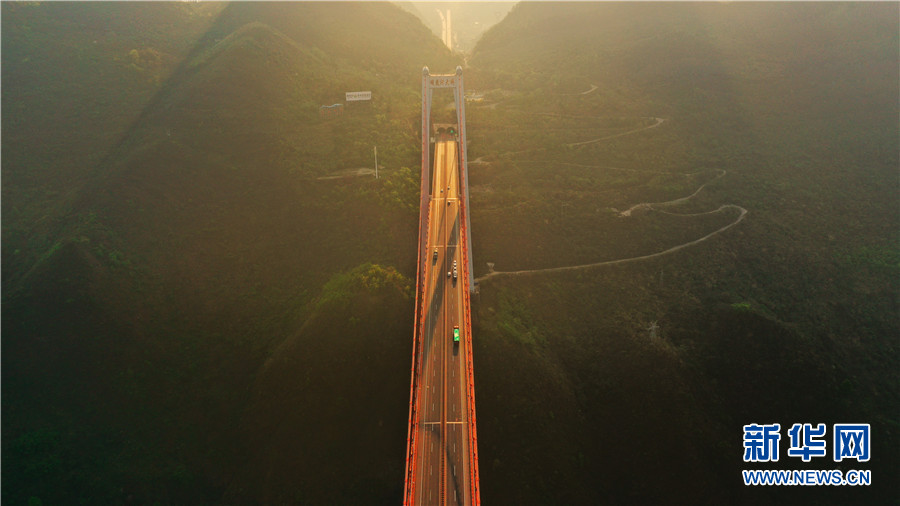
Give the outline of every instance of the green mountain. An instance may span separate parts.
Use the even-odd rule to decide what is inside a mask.
[[[386,308],[381,325],[325,303],[344,271],[403,287],[414,270],[418,191],[419,78],[422,66],[453,69],[458,63],[414,17],[389,4],[232,4],[223,5],[125,4],[58,5],[3,5],[3,15],[4,59],[4,131],[27,146],[4,144],[4,207],[4,242],[3,386],[4,402],[4,502],[175,503],[265,502],[269,498],[354,501],[361,497],[400,497],[411,333],[398,314],[413,314],[406,288],[370,295],[370,283],[337,285],[344,297]],[[269,431],[280,415],[271,408],[294,402],[291,391],[266,380],[271,359],[299,362],[308,372],[291,371],[295,381],[321,372],[320,365],[347,360],[351,346],[326,346],[313,358],[304,348],[284,345],[295,339],[332,343],[336,320],[351,322],[357,339],[367,344],[383,366],[366,370],[402,390],[393,402],[366,389],[345,393],[336,413],[349,406],[380,418],[388,439],[360,454],[362,463],[379,462],[374,473],[359,468],[341,492],[325,486],[330,478],[302,483],[273,456],[258,453],[298,426]],[[357,425],[357,415],[340,421],[311,413],[295,443],[321,453],[320,440],[303,436]],[[111,90],[110,104],[49,120],[53,104],[67,104],[71,87],[95,98]],[[343,116],[320,119],[319,106],[343,102],[345,91],[372,90],[371,103],[346,104]],[[73,168],[66,159],[72,131],[82,140],[107,127]],[[46,54],[86,54],[76,68],[27,65]],[[321,470],[339,469],[344,456],[334,454],[303,464]],[[33,130],[49,127],[56,154],[45,153]],[[95,45],[81,22],[105,31],[108,42]],[[356,169],[372,166],[372,148],[378,146],[379,180]],[[41,206],[28,200],[37,193]]]
[[[476,274],[501,273],[481,279],[474,333],[482,489],[484,501],[523,504],[574,503],[666,504],[891,502],[899,493],[890,479],[864,488],[743,487],[741,469],[850,469],[831,460],[808,463],[785,456],[792,423],[839,423],[852,419],[872,423],[872,450],[882,457],[856,466],[881,476],[895,475],[900,382],[896,336],[900,329],[898,224],[898,13],[882,4],[521,3],[482,37],[470,58],[469,87],[483,92],[486,100],[467,109],[472,165],[472,230]],[[782,427],[782,460],[767,466],[743,462],[742,425],[778,422]]]
[[[475,267],[480,292],[473,300],[481,491],[484,501],[502,504],[799,504],[888,503],[897,497],[900,395],[898,201],[898,14],[894,5],[873,3],[569,3],[522,2],[485,34],[467,60],[466,87],[485,96],[467,107]],[[3,502],[39,504],[397,503],[403,484],[417,218],[421,66],[450,71],[460,63],[416,17],[388,3],[50,3],[2,3],[2,289]],[[785,456],[792,423],[871,423],[873,459],[866,463],[815,459],[809,464]],[[871,487],[744,487],[739,471],[755,469],[872,469]],[[782,459],[768,466],[743,463],[742,425],[780,422]],[[342,102],[345,91],[373,91],[370,104],[345,104],[343,115],[321,118],[318,107]],[[377,145],[380,179],[369,173]]]
[[[2,31],[4,80],[2,97],[4,141],[2,146],[3,168],[3,210],[2,254],[4,276],[3,293],[8,294],[25,272],[53,245],[60,225],[56,221],[68,214],[81,186],[136,120],[164,82],[207,29],[221,4],[170,3],[150,9],[140,4],[45,4],[33,2],[3,5]]]
[[[309,318],[268,357],[256,376],[242,426],[242,439],[248,448],[248,457],[237,473],[241,478],[228,490],[228,502],[247,498],[267,504],[298,502],[329,503],[339,496],[342,503],[390,503],[402,495],[408,407],[408,396],[398,395],[409,390],[410,329],[409,315],[413,310],[414,281],[392,270],[365,263],[352,271],[333,277],[324,287]],[[340,492],[333,490],[336,482],[342,483]]]

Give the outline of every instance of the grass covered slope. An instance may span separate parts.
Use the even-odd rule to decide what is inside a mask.
[[[397,412],[390,416],[383,398],[361,391],[342,394],[353,402],[336,404],[330,415],[304,410],[304,424],[314,435],[330,427],[351,432],[360,408],[398,419],[382,426],[397,438],[360,451],[361,462],[396,461],[396,470],[348,478],[344,491],[330,491],[328,498],[399,497],[410,337],[402,322],[413,314],[401,289],[378,291],[376,302],[366,298],[367,286],[348,286],[346,296],[370,309],[353,321],[352,309],[324,309],[315,303],[328,280],[359,265],[374,264],[391,279],[414,270],[417,182],[418,146],[418,77],[424,64],[455,67],[448,52],[415,19],[389,4],[233,4],[219,8],[189,46],[167,61],[167,75],[108,143],[97,147],[102,153],[77,171],[77,191],[49,207],[31,206],[16,220],[19,252],[4,256],[4,451],[16,456],[4,469],[4,502],[50,501],[104,504],[128,501],[197,504],[233,500],[255,502],[268,498],[325,497],[320,486],[296,483],[277,457],[259,455],[249,441],[269,437],[260,424],[280,423],[278,413],[268,410],[265,421],[252,414],[264,397],[269,406],[288,406],[291,396],[257,375],[285,340],[297,335],[349,355],[354,350],[340,343],[333,321],[347,321],[358,340],[371,348],[394,342],[389,359],[376,352],[386,385],[399,385]],[[373,90],[373,102],[350,109],[340,118],[320,120],[318,106],[342,101],[344,91]],[[29,170],[28,157],[39,157],[36,146],[17,162],[4,158],[4,191]],[[370,165],[373,146],[378,146],[381,177],[325,177]],[[16,18],[17,27],[45,23],[57,11],[33,9]],[[154,24],[158,13],[152,4],[142,6],[146,31],[178,29]],[[356,386],[355,371],[320,370],[319,386],[344,374]],[[84,86],[95,78],[89,67],[66,78]],[[366,323],[382,305],[392,319],[374,327]],[[4,125],[31,121],[20,111],[4,114]],[[138,93],[127,84],[100,80],[123,95]],[[75,116],[59,129],[93,129]],[[85,5],[100,21],[119,12]],[[34,177],[31,184],[42,191],[55,185],[51,179]],[[322,469],[340,469],[340,455],[319,462]],[[403,365],[392,376],[381,368],[397,360]],[[80,39],[62,26],[58,40]],[[42,52],[56,51],[52,40],[40,41]],[[41,243],[27,239],[37,229],[45,236]],[[4,63],[4,79],[20,77]],[[302,353],[289,359],[320,362]],[[54,79],[51,67],[36,81]],[[248,458],[257,464],[252,473],[243,467]],[[12,229],[4,214],[4,240]],[[78,6],[60,6],[79,14]]]
[[[782,423],[782,461],[769,469],[872,469],[873,477],[896,475],[900,394],[900,365],[895,336],[900,332],[897,161],[898,17],[896,9],[880,4],[521,4],[483,37],[469,61],[474,67],[466,84],[485,92],[485,104],[468,108],[471,159],[485,162],[472,165],[472,223],[476,275],[501,272],[482,279],[475,332],[482,491],[485,500],[538,504],[557,502],[809,504],[888,501],[897,497],[897,485],[886,478],[868,488],[744,488],[739,471],[755,467],[742,461],[742,424]],[[794,423],[834,423],[863,419],[872,424],[874,459],[866,467],[822,462],[806,465],[786,457],[787,429]],[[644,260],[561,271],[547,269],[627,259],[666,251],[683,243],[689,247]]]

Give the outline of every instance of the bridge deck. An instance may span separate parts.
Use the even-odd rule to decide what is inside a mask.
[[[477,487],[477,447],[475,429],[469,290],[468,253],[465,247],[465,208],[459,160],[459,146],[455,136],[440,134],[434,145],[434,172],[432,177],[422,179],[431,181],[428,199],[423,195],[422,204],[427,206],[420,245],[420,266],[417,301],[416,344],[414,354],[405,504],[467,505],[480,503]],[[460,342],[453,342],[454,328],[459,328]]]

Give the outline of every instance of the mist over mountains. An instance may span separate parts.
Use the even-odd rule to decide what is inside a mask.
[[[897,498],[900,395],[898,206],[900,18],[891,3],[519,3],[465,55],[452,54],[415,15],[389,3],[2,3],[3,503],[172,504],[396,503],[402,497],[419,196],[421,68],[443,73],[465,64],[466,86],[485,98],[467,107],[475,271],[482,279],[472,305],[481,484],[483,500],[501,504],[888,503]],[[872,469],[871,487],[743,487],[742,425],[778,423],[871,423],[874,458],[868,464],[783,460],[772,469]],[[342,116],[321,119],[318,107],[343,102],[345,91],[373,91],[370,104],[344,104]],[[369,174],[377,145],[380,179]]]

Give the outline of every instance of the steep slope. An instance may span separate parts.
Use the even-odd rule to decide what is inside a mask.
[[[229,490],[229,500],[252,498],[268,504],[289,502],[299,499],[312,503],[389,503],[402,493],[408,398],[397,393],[408,391],[409,369],[398,364],[407,364],[411,353],[409,315],[413,310],[413,282],[390,268],[366,264],[330,279],[314,303],[315,309],[303,326],[285,341],[267,359],[255,381],[242,428],[249,457],[238,470],[243,479]]]
[[[484,32],[492,26],[501,21],[504,17],[515,4],[514,2],[422,2],[403,1],[394,3],[417,17],[438,36],[442,36],[442,24],[441,15],[446,15],[447,10],[451,11],[451,29],[453,36],[454,51],[470,52]]]
[[[7,295],[36,260],[52,247],[59,231],[57,221],[71,211],[72,201],[95,167],[136,120],[142,110],[213,21],[222,4],[172,3],[153,7],[144,3],[114,3],[81,5],[32,3],[2,4],[3,84],[3,200],[2,256],[4,276],[3,294]]]
[[[304,47],[317,48],[329,56],[331,66],[342,61],[376,72],[388,74],[382,76],[385,82],[403,81],[405,76],[416,75],[427,62],[438,68],[452,64],[449,53],[433,35],[412,15],[391,4],[379,2],[357,2],[342,4],[332,4],[320,2],[286,4],[276,3],[234,3],[223,12],[202,43],[208,43],[231,33],[248,22],[256,21],[271,26]]]
[[[846,419],[865,419],[879,435],[882,458],[867,464],[873,475],[896,475],[897,413],[900,408],[900,358],[894,342],[900,326],[897,244],[898,200],[898,12],[882,4],[553,4],[524,2],[483,37],[470,59],[469,86],[485,91],[485,104],[468,109],[471,159],[484,158],[472,168],[472,223],[476,273],[502,272],[481,281],[475,347],[484,500],[539,504],[562,502],[799,504],[889,502],[897,496],[897,484],[887,481],[866,488],[743,487],[739,471],[755,467],[742,461],[741,428],[748,423],[838,423]],[[560,271],[547,269],[638,257],[667,250],[677,244],[691,244],[674,252],[631,262]],[[738,224],[704,241],[693,242],[737,218],[734,205],[748,211]],[[771,469],[822,468],[783,456]]]
[[[417,173],[403,167],[417,165],[418,79],[423,64],[451,67],[456,64],[418,21],[388,4],[236,4],[224,6],[195,45],[171,63],[172,70],[117,142],[86,170],[90,175],[76,196],[62,203],[46,247],[35,252],[35,261],[20,263],[12,286],[4,263],[4,450],[19,457],[4,469],[4,502],[46,501],[220,503],[227,486],[243,501],[262,501],[268,490],[257,481],[241,481],[247,445],[241,434],[258,432],[258,427],[241,425],[258,369],[285,338],[296,334],[314,309],[314,297],[333,274],[373,261],[407,273],[414,267]],[[406,368],[410,338],[397,312],[395,327],[360,326],[358,335],[375,343],[377,335],[398,344]],[[342,101],[344,91],[372,89],[373,102],[349,108],[343,117],[321,120],[317,107]],[[368,166],[377,144],[382,177],[318,179],[337,170]],[[384,497],[398,496],[396,475],[368,476],[365,487]],[[405,431],[405,386],[399,393],[398,431]],[[306,488],[282,480],[278,493],[287,498]],[[361,452],[363,459],[388,459],[379,447]],[[401,293],[392,293],[384,303],[405,307]],[[310,411],[307,422],[315,428],[324,418]],[[91,81],[76,72],[68,78],[79,83]],[[394,453],[402,466],[402,439]],[[356,371],[334,371],[352,377]]]

